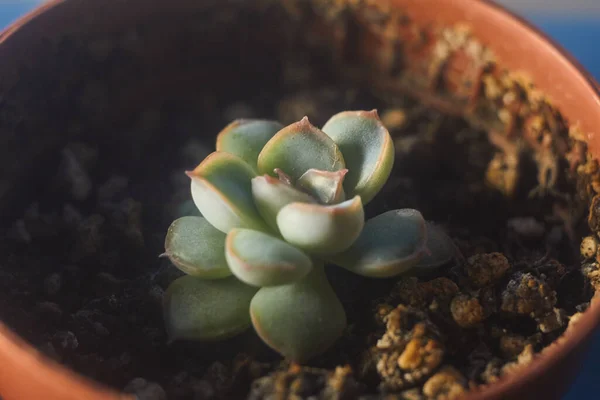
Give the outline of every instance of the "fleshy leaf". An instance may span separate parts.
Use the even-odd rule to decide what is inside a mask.
[[[231,337],[245,330],[250,326],[249,307],[252,297],[258,292],[256,288],[246,285],[233,276],[217,280],[205,280],[188,275],[177,279],[171,284],[165,293],[163,303],[165,324],[170,341],[181,340],[217,340]]]
[[[251,166],[256,169],[258,156],[265,144],[280,130],[285,126],[276,121],[253,119],[238,119],[229,124],[218,134],[216,142],[216,150],[230,153],[239,157],[245,161]]]
[[[368,203],[381,189],[389,177],[394,163],[394,145],[389,133],[377,115],[376,109],[371,111],[347,111],[336,114],[323,126],[322,130],[333,139],[343,153],[346,165],[349,171],[344,182],[344,186],[347,196],[360,195],[364,204]]]
[[[345,200],[345,195],[343,187],[344,178],[348,170],[344,169],[334,172],[326,171],[322,171],[314,169],[310,169],[297,180],[296,185],[309,193],[323,204],[336,204]]]
[[[426,236],[426,223],[422,216],[417,210],[409,209],[387,211],[367,221],[360,235],[351,247],[344,252],[329,258],[330,261],[357,274],[370,277],[383,278],[395,276],[408,270],[416,265],[425,252]]]
[[[450,261],[457,253],[457,249],[451,238],[439,227],[427,221],[426,225],[427,233],[426,248],[427,252],[420,258],[414,268],[432,268],[440,266]]]
[[[301,203],[292,203],[282,208],[277,217],[277,224],[281,234],[286,241],[310,253],[324,255],[337,253],[346,249],[357,239],[364,225],[364,212],[360,196],[355,196],[354,198],[336,205],[324,205]]]
[[[282,170],[291,177],[294,182],[308,170],[312,168],[333,172],[345,168],[344,158],[338,147],[331,138],[315,127],[305,117],[300,121],[292,124],[284,128],[269,140],[260,153],[258,159],[258,173],[272,175],[277,167]]]
[[[283,207],[293,202],[316,203],[313,198],[281,180],[267,175],[256,177],[252,179],[252,193],[254,198],[254,202],[260,214],[271,228],[278,231],[276,220],[277,215]]]
[[[226,235],[212,226],[205,218],[193,216],[187,216],[175,220],[168,229],[165,241],[165,253],[175,266],[187,274],[208,279],[222,278],[231,275],[225,256],[225,241]]]
[[[300,250],[281,240],[267,234],[252,230],[244,229],[234,229],[227,234],[226,247],[226,259],[231,270],[238,279],[247,284],[260,287],[267,286],[274,286],[288,284],[298,281],[308,274],[312,267],[312,260]]]
[[[239,227],[265,231],[269,230],[258,211],[253,200],[251,184],[251,179],[255,177],[255,172],[249,165],[237,156],[223,152],[213,152],[193,171],[188,173],[191,179],[191,189],[194,202],[206,220],[216,228],[225,233],[234,228]]]
[[[257,333],[266,344],[290,360],[297,362],[303,362],[328,349],[341,335],[346,325],[346,315],[342,305],[328,282],[322,265],[318,265],[302,280],[293,284],[273,287],[261,288],[251,301],[250,310],[253,325]]]

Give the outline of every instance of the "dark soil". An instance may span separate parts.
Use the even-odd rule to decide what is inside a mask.
[[[584,310],[593,293],[587,280],[581,275],[577,225],[568,225],[557,210],[579,210],[580,205],[553,195],[529,197],[535,182],[536,167],[521,171],[528,179],[512,200],[485,184],[486,169],[495,151],[485,132],[474,129],[457,117],[449,117],[402,97],[382,98],[359,88],[335,88],[287,89],[225,103],[169,104],[144,112],[119,134],[174,137],[162,150],[143,155],[138,170],[116,164],[114,153],[91,142],[72,142],[63,148],[61,160],[46,166],[52,178],[35,182],[37,194],[29,200],[26,211],[12,222],[0,241],[0,318],[21,335],[51,357],[81,373],[114,387],[136,392],[144,399],[185,399],[265,397],[277,391],[331,398],[342,393],[348,398],[383,392],[402,392],[409,398],[437,398],[438,394],[459,392],[473,385],[492,381],[557,338],[567,327],[569,316]],[[371,281],[334,268],[327,270],[332,284],[345,305],[350,322],[346,333],[330,351],[310,363],[311,370],[287,366],[250,331],[220,344],[184,343],[167,344],[161,313],[162,292],[180,272],[160,255],[167,226],[178,216],[194,213],[184,170],[192,168],[213,150],[214,143],[200,140],[198,130],[216,133],[235,117],[274,118],[288,124],[306,115],[319,127],[334,113],[346,109],[377,109],[395,139],[397,154],[393,174],[382,193],[366,208],[369,217],[394,208],[413,207],[446,229],[465,257],[435,271],[435,275]],[[574,188],[565,183],[561,193],[574,193]]]

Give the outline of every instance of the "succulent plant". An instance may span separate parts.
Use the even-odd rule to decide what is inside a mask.
[[[454,245],[441,229],[425,221],[420,212],[412,209],[392,210],[365,221],[363,208],[381,189],[391,173],[395,154],[390,134],[374,111],[344,111],[334,116],[319,130],[306,118],[285,127],[277,122],[264,120],[237,120],[228,125],[217,137],[216,150],[190,172],[192,199],[203,216],[185,216],[173,222],[166,235],[165,252],[175,266],[187,274],[173,282],[165,294],[165,322],[170,339],[218,340],[236,335],[251,325],[266,344],[294,362],[302,362],[330,347],[342,333],[346,325],[345,310],[329,283],[324,268],[324,264],[333,264],[367,277],[384,278],[393,277],[411,270],[435,267],[448,262],[454,255]]]

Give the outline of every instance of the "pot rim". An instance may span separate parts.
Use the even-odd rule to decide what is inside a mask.
[[[490,397],[498,398],[531,380],[543,374],[573,351],[578,343],[589,338],[600,325],[600,303],[595,295],[589,307],[578,320],[557,339],[536,356],[531,363],[525,366],[516,373],[512,372],[493,384],[483,385],[469,391],[466,398],[470,400],[483,400]],[[59,380],[87,393],[92,389],[98,395],[97,399],[130,399],[131,397],[114,393],[91,381],[83,378],[80,374],[58,364],[43,355],[0,323],[0,359],[27,360],[20,363],[27,376],[39,375],[32,370],[33,366],[42,369],[53,379]],[[507,20],[511,20],[526,30],[528,34],[536,38],[540,44],[553,54],[556,61],[565,64],[573,75],[583,81],[599,114],[600,112],[600,85],[583,66],[564,48],[540,29],[524,18],[491,0],[472,0],[474,7],[482,7],[485,13]],[[48,0],[14,21],[7,27],[0,31],[0,46],[24,26],[55,7],[70,0]],[[596,159],[600,159],[600,142],[595,146],[589,145],[594,135],[589,133],[585,137],[590,152]],[[397,5],[403,1],[391,1]],[[17,373],[11,376],[23,376],[23,374]],[[68,398],[78,399],[77,394],[71,393],[76,396]],[[38,384],[48,387],[38,380]],[[49,399],[53,398],[49,392]],[[32,385],[36,380],[31,380]],[[6,400],[12,400],[6,396]]]

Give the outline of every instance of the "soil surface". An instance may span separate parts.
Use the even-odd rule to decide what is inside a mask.
[[[22,336],[51,357],[81,373],[114,387],[137,393],[141,399],[273,398],[274,392],[286,397],[349,398],[374,398],[383,393],[398,393],[403,398],[451,398],[475,385],[492,382],[528,361],[565,331],[571,317],[585,309],[594,291],[580,270],[580,221],[564,221],[582,206],[552,194],[532,195],[537,170],[523,162],[524,186],[512,199],[485,184],[486,171],[495,151],[486,133],[472,128],[459,118],[449,117],[402,97],[384,98],[360,89],[337,86],[287,90],[219,105],[202,98],[193,107],[173,104],[145,111],[122,133],[179,138],[158,152],[142,155],[147,168],[132,170],[114,162],[114,153],[89,142],[72,142],[63,148],[60,162],[48,165],[52,178],[37,182],[37,195],[3,233],[0,242],[0,317]],[[376,109],[394,137],[397,154],[395,166],[387,185],[366,210],[368,218],[393,208],[418,208],[426,218],[442,226],[455,241],[463,257],[438,269],[433,275],[374,280],[358,277],[335,267],[327,270],[330,281],[344,304],[350,322],[347,331],[333,348],[304,367],[286,365],[250,331],[218,344],[178,342],[168,346],[160,309],[163,291],[181,273],[162,257],[164,236],[172,219],[196,213],[190,197],[188,179],[183,172],[196,166],[215,146],[197,135],[198,127],[215,134],[234,118],[272,118],[288,124],[308,115],[312,123],[320,127],[333,113],[347,109]],[[565,183],[562,194],[575,189]]]

